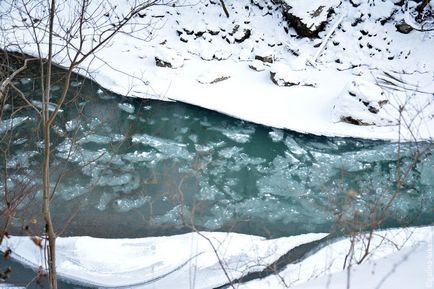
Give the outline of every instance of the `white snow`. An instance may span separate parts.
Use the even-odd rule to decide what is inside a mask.
[[[353,1],[359,6],[354,8],[350,1],[308,1],[286,0],[293,12],[313,27],[328,20],[325,31],[319,33],[319,39],[299,38],[284,20],[281,12],[268,0],[249,0],[225,1],[231,17],[226,18],[218,1],[183,0],[172,5],[158,5],[148,9],[145,17],[134,18],[132,23],[92,57],[80,64],[77,72],[92,78],[105,88],[119,94],[135,97],[182,101],[278,129],[283,128],[310,134],[396,140],[434,140],[434,58],[431,51],[434,46],[434,30],[420,31],[424,28],[414,21],[414,6],[402,9],[389,0]],[[58,273],[63,278],[103,287],[130,286],[140,284],[140,288],[208,288],[220,285],[227,281],[210,243],[196,233],[176,236],[118,240],[75,237],[58,239]],[[432,283],[432,265],[433,227],[377,231],[372,241],[373,250],[365,264],[352,266],[350,288],[366,288],[382,284],[382,289],[419,288]],[[326,234],[314,234],[269,240],[258,237],[229,233],[202,233],[215,246],[231,278],[236,278],[249,271],[260,270],[296,245],[322,238]],[[273,276],[243,284],[241,288],[284,288],[282,281],[305,289],[322,288],[327,284],[332,288],[346,288],[347,273],[341,269],[351,242],[345,239],[327,246],[299,263],[288,265],[280,274],[281,278]],[[0,48],[37,55],[37,47],[22,15],[22,1],[0,1],[0,22],[3,27]],[[132,140],[152,147],[152,152],[125,156],[139,159],[164,158],[167,153],[182,158],[191,158],[182,145],[143,135],[135,135]],[[2,244],[2,250],[11,247],[15,259],[35,268],[43,264],[43,252],[27,237],[11,237]],[[116,0],[116,6],[102,6],[110,15],[93,20],[105,27],[130,8],[132,0]],[[71,39],[70,47],[62,49],[63,39],[55,37],[55,62],[66,67],[74,47],[78,46],[77,39]],[[67,24],[75,21],[74,1],[61,1],[58,19]],[[102,30],[86,26],[84,30],[87,37],[83,47],[87,50],[94,46],[94,36]],[[292,80],[295,86],[277,86],[269,77],[273,70],[284,80]],[[395,24],[403,20],[417,29],[405,35],[396,31]],[[356,125],[340,121],[344,114],[367,120],[367,125]],[[0,134],[28,120],[18,118],[1,124]],[[249,133],[227,132],[226,136],[234,141],[245,142],[249,140]],[[124,200],[118,204],[119,211],[147,200],[141,198]],[[44,18],[45,9],[29,2],[35,17]],[[269,56],[275,64],[252,62],[256,56]],[[82,162],[95,155],[82,151],[73,161]],[[46,56],[45,29],[37,31]],[[171,64],[173,69],[156,67],[156,58]],[[277,130],[269,135],[274,140],[282,139],[281,131]],[[72,121],[65,126],[68,131],[77,128],[79,124]],[[104,209],[110,199],[107,195],[101,202],[99,208]],[[355,252],[356,257],[365,243],[358,241]],[[129,175],[112,181],[121,186]],[[233,149],[220,152],[228,156],[239,153]],[[135,27],[146,27],[138,33],[127,33]],[[335,14],[327,18],[328,7],[334,7]],[[98,8],[99,2],[90,2],[90,10]],[[65,30],[56,24],[55,30],[61,35]],[[128,105],[120,104],[126,112],[133,113]],[[241,42],[247,28],[252,33]],[[60,155],[68,153],[66,142],[64,150],[58,150]],[[101,149],[102,159],[111,157]],[[368,112],[370,104],[378,113]],[[421,270],[431,264],[431,272]],[[212,81],[223,76],[225,81]],[[379,23],[390,16],[384,25]],[[16,6],[8,10],[12,2]]]
[[[261,270],[291,249],[302,244],[321,239],[328,234],[311,234],[268,240],[262,237],[232,233],[220,233],[203,232],[163,237],[153,237],[137,239],[100,239],[88,237],[57,238],[57,272],[60,277],[75,283],[104,287],[115,287],[124,286],[142,288],[203,288],[215,287],[227,283],[227,278],[219,262],[218,256],[230,278],[235,279],[249,272]],[[3,252],[9,247],[12,251],[12,257],[25,265],[35,268],[41,266],[45,267],[43,250],[34,244],[30,237],[10,237],[4,241],[0,248]]]
[[[57,270],[60,277],[77,284],[84,284],[103,287],[160,288],[212,288],[228,283],[227,277],[221,267],[218,256],[231,281],[248,273],[262,270],[268,265],[293,248],[325,237],[328,234],[311,234],[267,240],[261,237],[232,233],[219,233],[201,232],[181,235],[135,239],[102,239],[87,237],[57,238]],[[330,243],[299,262],[289,264],[277,275],[273,274],[263,279],[255,279],[246,283],[236,285],[239,289],[286,288],[290,285],[294,288],[306,289],[323,288],[328,284],[329,288],[346,288],[348,281],[351,288],[380,288],[385,289],[408,288],[431,288],[433,279],[432,264],[433,256],[434,226],[390,229],[382,231],[374,231],[370,244],[368,257],[360,264],[356,263],[363,255],[368,243],[368,234],[360,234],[355,237],[353,254],[349,254],[352,244],[351,238],[346,238]],[[42,249],[35,245],[29,237],[14,237],[6,238],[0,250],[12,249],[11,257],[26,265],[34,268],[45,266]],[[349,269],[342,269],[347,255],[351,257],[345,262],[353,264]]]
[[[255,280],[241,285],[239,289],[285,288],[289,285],[302,289],[327,288],[378,288],[387,289],[406,288],[432,288],[433,274],[432,270],[434,227],[403,228],[374,232],[368,257],[361,265],[355,264],[363,254],[368,242],[367,235],[358,236],[354,245],[354,263],[349,271],[343,269],[346,255],[350,252],[351,241],[347,238],[328,245],[312,255],[298,263],[288,265],[278,276],[273,275],[261,280]],[[349,281],[349,287],[346,286]],[[429,287],[425,284],[431,284]]]
[[[434,58],[430,56],[434,42],[434,31],[414,31],[405,35],[396,31],[395,24],[414,15],[389,1],[361,1],[356,9],[349,1],[327,1],[317,2],[287,0],[292,12],[302,16],[314,26],[324,20],[329,21],[319,39],[297,38],[294,30],[287,27],[281,12],[267,0],[249,1],[243,0],[227,3],[230,19],[226,18],[218,1],[213,2],[181,1],[179,6],[164,5],[151,7],[146,12],[147,17],[137,17],[126,30],[150,23],[147,31],[153,30],[151,35],[142,30],[136,34],[120,33],[107,45],[97,52],[96,57],[82,63],[80,72],[88,71],[90,76],[106,88],[117,93],[137,97],[181,101],[217,111],[246,120],[274,127],[327,136],[348,136],[365,138],[398,140],[399,130],[396,119],[400,106],[404,107],[402,115],[401,139],[432,139],[434,129],[434,83],[433,79]],[[371,115],[370,125],[360,126],[336,120],[332,112],[342,93],[353,81],[378,85],[387,95],[394,110],[392,124],[386,126],[382,115]],[[15,29],[6,30],[0,44],[7,49],[14,49],[9,43],[19,43],[24,52],[36,55],[36,44],[22,39],[31,39],[30,30],[24,27],[22,17],[14,9],[2,17],[2,25],[6,28],[15,25]],[[254,60],[256,55],[266,55],[288,67],[285,74],[296,81],[308,79],[316,87],[297,85],[286,87],[278,87],[270,80],[270,67],[254,63],[262,72],[253,71],[246,62]],[[230,79],[214,83],[209,75],[223,70],[229,73]],[[67,66],[66,50],[56,49],[56,62]],[[176,69],[156,67],[155,55],[170,62]],[[128,0],[118,0],[115,15],[129,10]],[[251,31],[251,36],[239,43],[234,40],[247,29]],[[393,82],[384,82],[386,73],[398,76]],[[361,94],[368,95],[370,91],[369,85],[360,86]],[[326,16],[329,7],[333,7],[335,12],[328,20]],[[355,114],[360,108],[350,106],[344,108]],[[311,16],[315,9],[324,6],[317,17]],[[1,1],[0,11],[4,10],[10,1]],[[383,25],[379,23],[393,13],[392,17]],[[63,20],[67,22],[71,17],[67,12]],[[66,1],[63,5],[67,8],[70,2]],[[314,56],[314,66],[309,65]],[[92,32],[92,27],[86,27],[87,31]],[[85,48],[91,47],[91,43],[86,43]],[[106,10],[113,7],[100,7]]]

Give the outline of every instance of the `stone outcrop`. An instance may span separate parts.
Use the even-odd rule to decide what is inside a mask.
[[[375,84],[364,80],[356,80],[349,83],[341,94],[336,100],[332,113],[333,121],[340,122],[344,122],[355,125],[372,125],[381,126],[396,125],[397,120],[393,115],[395,114],[392,107],[389,105],[389,100],[382,88]]]
[[[335,0],[325,1],[306,1],[282,0],[275,0],[273,1],[281,7],[283,16],[289,25],[293,27],[299,36],[312,38],[314,37],[318,37],[319,32],[323,31],[330,17],[334,12],[334,8],[340,4],[340,1]]]

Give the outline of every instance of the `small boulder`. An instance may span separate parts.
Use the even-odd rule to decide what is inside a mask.
[[[337,97],[332,113],[333,122],[344,122],[355,125],[373,125],[380,126],[397,125],[397,118],[394,118],[393,107],[389,104],[389,100],[382,88],[375,84],[364,80],[356,80],[349,83],[339,97]]]
[[[319,32],[323,31],[330,17],[334,11],[334,9],[342,2],[338,0],[326,0],[308,1],[286,0],[275,0],[282,8],[282,14],[290,26],[294,27],[298,35],[305,37],[318,37]]]
[[[266,65],[262,61],[258,60],[254,60],[249,64],[249,68],[250,68],[256,71],[261,72],[259,71],[264,71],[266,69]]]
[[[270,68],[270,77],[273,83],[279,86],[284,87],[288,87],[296,85],[316,87],[316,83],[308,79],[302,77],[303,72],[294,70],[287,65],[283,63],[279,62],[275,62]]]
[[[413,27],[408,24],[404,22],[402,22],[395,25],[395,26],[398,32],[405,34],[406,34],[410,33],[413,29]]]
[[[257,51],[254,58],[257,60],[261,61],[265,63],[270,63],[270,64],[274,62],[274,59],[272,51],[259,51],[258,53]]]
[[[248,39],[251,35],[251,30],[246,28],[242,28],[244,29],[240,29],[233,35],[234,37],[235,42],[240,43],[241,43]]]
[[[202,84],[214,84],[228,79],[232,76],[226,71],[220,70],[208,70],[198,76],[197,81]]]
[[[273,64],[270,70],[270,77],[273,82],[274,83],[279,86],[284,87],[289,87],[294,85],[298,85],[302,82],[301,81],[296,72],[292,71],[289,67],[281,63],[277,63]]]
[[[156,65],[160,67],[165,67],[174,69],[179,68],[183,66],[184,60],[182,56],[178,54],[175,50],[167,48],[162,46],[158,48],[156,52],[155,59]]]

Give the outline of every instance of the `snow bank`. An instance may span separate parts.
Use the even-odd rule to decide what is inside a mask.
[[[212,288],[227,283],[227,278],[219,262],[223,264],[227,274],[232,280],[249,272],[261,270],[291,249],[305,243],[321,239],[328,234],[311,234],[268,240],[262,237],[232,233],[219,233],[204,232],[164,237],[153,237],[138,239],[100,239],[88,237],[57,238],[57,270],[59,277],[74,283],[102,287],[117,287],[124,286],[142,288],[203,288]],[[13,258],[22,263],[33,268],[45,267],[43,250],[34,244],[30,237],[10,237],[4,241],[1,247],[2,252],[11,248]]]
[[[324,30],[314,39],[300,38],[295,30],[289,26],[283,15],[281,6],[266,0],[249,1],[243,0],[226,3],[231,18],[226,18],[218,1],[182,1],[182,5],[154,6],[146,11],[146,17],[137,17],[130,29],[147,25],[149,30],[131,34],[125,33],[119,34],[88,61],[83,62],[80,68],[104,87],[117,93],[137,97],[180,101],[204,107],[246,120],[274,127],[327,136],[348,136],[364,138],[397,140],[401,131],[401,140],[432,140],[434,128],[434,83],[433,79],[434,59],[430,54],[434,45],[434,31],[412,31],[408,34],[399,33],[394,25],[415,16],[391,1],[315,1],[315,5],[310,2],[288,0],[275,2],[291,6],[290,12],[300,16],[310,25],[324,25]],[[390,119],[384,120],[384,114],[369,115],[369,121],[361,125],[338,120],[333,116],[333,109],[341,100],[342,93],[352,82],[378,85],[388,97],[392,113]],[[23,52],[36,55],[36,45],[27,39],[33,39],[30,34],[31,30],[23,26],[23,19],[16,8],[2,16],[2,25],[6,28],[0,42],[1,47],[12,50],[17,48],[10,43],[18,43]],[[101,7],[110,10],[108,19],[129,10],[130,1],[118,0],[116,7]],[[270,80],[271,64],[274,60],[288,67],[285,71],[279,70],[277,81]],[[67,51],[57,49],[55,61],[63,65],[68,65]],[[60,18],[67,22],[72,17],[68,12],[72,2],[65,1]],[[253,61],[266,51],[267,56],[263,66]],[[368,95],[371,91],[368,85],[360,86],[360,95]],[[0,12],[6,10],[10,1],[1,1]],[[348,104],[347,110],[358,110],[357,105]],[[405,118],[398,122],[396,118],[400,111]],[[286,80],[291,79],[291,86],[283,85]],[[85,47],[91,47],[92,43],[86,43]],[[394,74],[393,78],[384,76]]]
[[[356,264],[363,254],[368,243],[367,235],[359,236],[354,244],[353,264],[350,270],[343,270],[344,263],[351,246],[351,240],[347,238],[328,245],[299,263],[289,265],[277,276],[270,276],[261,280],[256,280],[243,284],[239,288],[248,289],[277,288],[287,288],[286,285],[291,285],[295,288],[311,289],[316,288],[347,288],[347,280],[352,288],[380,288],[385,289],[408,288],[423,288],[432,281],[432,255],[434,232],[434,226],[430,227],[410,228],[403,228],[374,232],[370,246],[369,255],[361,265]],[[351,258],[350,254],[347,264]]]

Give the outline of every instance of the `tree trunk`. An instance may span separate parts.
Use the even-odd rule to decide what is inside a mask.
[[[53,27],[55,10],[55,0],[52,0],[49,12],[49,35],[47,67],[45,77],[45,81],[43,89],[43,127],[44,147],[43,174],[43,206],[42,211],[45,224],[45,231],[48,242],[46,249],[47,253],[48,276],[49,282],[49,288],[53,289],[57,289],[56,258],[56,252],[55,248],[56,240],[56,235],[54,231],[50,210],[50,196],[51,198],[50,189],[50,155],[51,151],[50,142],[50,130],[51,124],[48,106],[50,97],[52,58],[53,53],[52,48]]]
[[[228,19],[230,17],[229,14],[228,10],[227,9],[223,0],[220,0],[220,2],[224,11],[224,12]]]
[[[417,7],[416,9],[418,13],[418,17],[421,17],[424,9],[428,4],[431,1],[429,0],[423,0]]]

